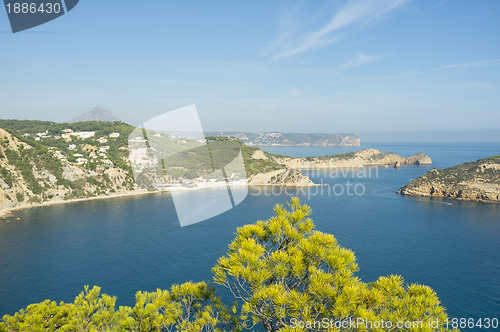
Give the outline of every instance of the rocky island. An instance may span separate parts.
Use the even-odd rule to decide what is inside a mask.
[[[282,185],[305,186],[315,185],[307,176],[300,172],[300,170],[313,170],[347,168],[357,168],[373,166],[380,167],[400,167],[400,165],[415,165],[420,166],[432,164],[431,158],[421,152],[415,155],[405,158],[391,152],[384,153],[374,149],[366,149],[356,152],[316,157],[309,157],[297,158],[269,153],[256,148],[249,148],[253,151],[249,159],[250,165],[257,160],[262,160],[277,165],[280,169],[269,172],[258,173],[250,176],[248,184],[253,185]]]
[[[273,155],[268,157],[275,162],[286,165],[288,167],[301,170],[316,169],[347,168],[354,168],[370,166],[388,166],[399,167],[402,165],[431,165],[432,161],[430,157],[421,152],[415,155],[405,158],[391,152],[384,153],[375,149],[364,149],[357,152],[316,157],[312,157],[294,158],[286,156]]]
[[[452,167],[444,169],[433,169],[402,187],[397,193],[404,195],[439,197],[470,201],[489,202],[500,203],[500,155],[496,155],[488,158],[462,164]]]

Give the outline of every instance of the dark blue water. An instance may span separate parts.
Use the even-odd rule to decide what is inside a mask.
[[[315,181],[329,184],[327,186],[296,190],[273,187],[267,189],[253,188],[243,203],[222,215],[192,226],[180,228],[170,195],[162,194],[84,202],[21,211],[16,214],[22,220],[0,223],[0,314],[11,314],[29,304],[49,298],[58,301],[72,301],[85,285],[100,285],[105,293],[118,296],[118,305],[133,305],[135,291],[169,288],[171,284],[187,281],[211,281],[211,268],[219,257],[225,253],[237,227],[261,219],[268,219],[275,203],[284,203],[293,195],[297,195],[313,209],[313,218],[318,230],[334,234],[342,245],[355,251],[360,268],[359,276],[365,281],[375,281],[379,275],[401,274],[407,282],[426,284],[435,289],[451,317],[479,318],[500,316],[500,205],[399,196],[394,192],[412,179],[427,171],[432,167],[410,167],[398,169],[381,168],[368,172],[356,171],[343,174],[330,171],[308,173]],[[367,146],[408,156],[422,150],[434,159],[434,167],[446,167],[500,153],[499,144],[456,144],[452,145],[386,144],[380,143]],[[350,148],[291,148],[265,148],[272,152],[300,156],[350,152]]]

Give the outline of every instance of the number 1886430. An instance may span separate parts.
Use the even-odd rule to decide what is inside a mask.
[[[488,329],[493,328],[491,329],[496,329],[500,326],[498,318],[476,318],[478,319],[470,318],[450,318],[445,321],[446,328],[458,329],[473,328]]]
[[[57,3],[43,3],[39,4],[26,2],[24,3],[6,3],[6,7],[8,14],[38,14],[36,13],[45,14],[50,14],[54,13],[57,14],[62,11],[61,4]]]

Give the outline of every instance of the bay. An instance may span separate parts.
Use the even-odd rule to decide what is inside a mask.
[[[470,318],[498,317],[500,312],[500,205],[427,198],[406,197],[394,194],[400,187],[434,167],[442,168],[500,153],[499,144],[457,143],[382,143],[369,144],[356,148],[306,147],[263,147],[266,151],[295,156],[325,155],[350,152],[368,147],[396,153],[406,157],[421,151],[433,158],[433,167],[382,168],[342,172],[324,171],[305,171],[314,181],[327,185],[306,189],[252,187],[245,201],[233,209],[209,220],[183,228],[179,226],[171,196],[167,193],[92,201],[23,210],[16,213],[20,220],[0,223],[0,315],[11,314],[28,305],[48,298],[58,301],[72,301],[85,285],[99,285],[105,293],[118,296],[118,305],[132,305],[137,290],[151,291],[186,281],[211,281],[211,268],[219,257],[225,253],[237,227],[271,217],[274,204],[285,204],[294,195],[312,207],[312,217],[318,230],[334,234],[342,246],[352,249],[356,254],[360,268],[358,276],[367,282],[376,280],[380,275],[401,274],[407,282],[429,285],[436,291],[451,317]],[[357,186],[359,192],[347,192],[348,186],[353,190]]]

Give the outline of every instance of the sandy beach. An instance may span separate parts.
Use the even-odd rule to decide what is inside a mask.
[[[125,197],[155,194],[176,191],[202,190],[203,189],[223,187],[229,184],[227,183],[205,183],[193,188],[183,187],[170,187],[160,190],[148,190],[144,189],[140,190],[136,190],[124,193],[120,193],[109,195],[103,195],[91,197],[66,200],[48,201],[39,203],[7,208],[0,210],[0,220],[15,217],[14,213],[21,210],[64,204],[74,203],[95,200],[100,200],[104,199]],[[232,185],[237,184],[245,185],[242,183],[228,183]]]
[[[49,206],[81,202],[95,200],[124,197],[131,196],[138,196],[143,195],[154,194],[171,191],[172,190],[152,191],[140,190],[136,190],[128,193],[122,193],[104,196],[104,195],[92,197],[75,199],[44,202],[40,203],[21,206],[8,208],[0,210],[0,219],[4,219],[14,217],[14,213],[21,210]]]
[[[4,220],[8,218],[15,218],[14,212],[22,210],[63,204],[75,203],[93,200],[97,200],[113,198],[117,198],[131,196],[135,196],[155,194],[176,191],[186,191],[225,187],[229,185],[233,186],[236,185],[246,185],[254,187],[265,186],[276,186],[276,184],[248,184],[241,181],[233,181],[231,182],[218,182],[214,183],[212,182],[198,183],[196,187],[169,187],[159,190],[148,190],[144,189],[140,190],[136,190],[124,193],[119,193],[111,195],[103,195],[91,197],[66,200],[48,201],[39,203],[7,208],[0,210],[0,220]],[[290,187],[302,187],[298,186],[290,185]],[[321,184],[313,184],[313,186],[318,186]],[[286,187],[288,186],[278,185],[277,186]],[[305,187],[311,186],[310,184]]]

